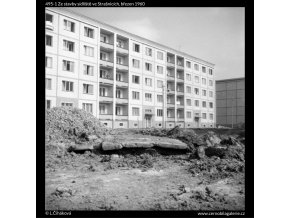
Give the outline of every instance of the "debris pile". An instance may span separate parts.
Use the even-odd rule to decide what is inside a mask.
[[[98,121],[93,115],[83,110],[77,108],[65,107],[55,107],[46,111],[46,135],[47,141],[54,141],[71,140],[84,141],[88,141],[92,135],[99,136],[106,134],[108,131],[103,124]]]

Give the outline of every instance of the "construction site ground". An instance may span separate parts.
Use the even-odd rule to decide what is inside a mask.
[[[202,158],[196,155],[192,150],[184,149],[174,149],[158,147],[138,148],[125,148],[107,151],[96,149],[70,151],[66,149],[67,145],[64,143],[46,146],[46,179],[46,210],[53,210],[241,210],[245,209],[244,160],[238,153],[233,159],[217,155],[209,155]],[[136,132],[136,130],[112,130],[108,135],[117,142],[129,140],[151,140],[153,133],[144,131]],[[191,134],[202,135],[210,131],[218,135],[237,137],[244,134],[244,130],[218,129],[187,129],[182,134],[193,135]],[[170,140],[171,137],[161,136],[163,141]]]

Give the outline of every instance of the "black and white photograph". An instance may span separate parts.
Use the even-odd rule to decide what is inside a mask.
[[[245,167],[248,143],[245,130],[251,125],[251,120],[246,129],[245,62],[245,7],[146,7],[145,2],[80,2],[71,3],[46,2],[45,13],[45,85],[45,164],[45,215],[71,215],[76,211],[135,211],[195,211],[200,216],[230,215],[245,216],[246,204],[246,184]]]

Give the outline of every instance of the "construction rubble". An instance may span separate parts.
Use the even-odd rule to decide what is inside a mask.
[[[124,209],[131,203],[133,208],[139,209],[244,209],[244,191],[245,135],[244,130],[221,129],[182,129],[178,127],[171,129],[124,129],[116,130],[108,129],[92,115],[80,109],[63,107],[47,110],[46,119],[46,172],[48,177],[47,184],[47,209],[86,209],[86,204],[89,209]],[[157,197],[153,192],[152,185],[158,181],[158,185],[163,185],[161,178],[165,178],[168,174],[168,178],[163,181],[168,185],[154,192],[160,192]],[[69,183],[67,179],[55,176],[62,173],[75,177],[73,181]],[[130,190],[136,193],[123,199],[127,185],[131,183]],[[117,203],[107,198],[110,194],[119,195]],[[85,181],[91,185],[90,191],[85,192],[86,188],[81,184]],[[143,193],[143,197],[136,197],[143,192],[139,190],[140,185],[147,191]],[[70,204],[64,202],[63,197],[71,199]],[[167,199],[164,204],[159,203],[162,197]],[[233,191],[228,192],[227,186],[232,186]],[[122,185],[114,186],[115,182]],[[104,188],[98,189],[98,184]],[[52,182],[57,178],[57,183]],[[77,178],[83,178],[80,182]],[[95,179],[100,182],[94,183]],[[103,192],[109,188],[107,193]],[[99,207],[95,205],[103,205]]]

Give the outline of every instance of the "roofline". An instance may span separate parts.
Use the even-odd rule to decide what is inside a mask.
[[[216,80],[215,79],[216,83],[221,82],[231,81],[236,80],[245,80],[245,77],[239,77],[237,78],[224,79],[220,80]]]
[[[152,41],[142,37],[123,30],[113,26],[107,24],[92,18],[76,12],[70,10],[66,8],[56,7],[46,7],[46,9],[48,9],[52,11],[52,12],[61,13],[63,12],[70,13],[73,15],[76,15],[82,18],[84,18],[90,21],[92,21],[102,25],[105,27],[108,27],[112,29],[126,34],[132,37],[138,38],[148,43],[155,44],[153,45],[162,47],[167,50],[171,53],[176,53],[177,55],[179,54],[185,57],[185,58],[192,59],[195,61],[211,67],[214,68],[215,64],[193,56],[184,52],[176,50],[165,45]],[[68,16],[70,15],[65,15]]]

